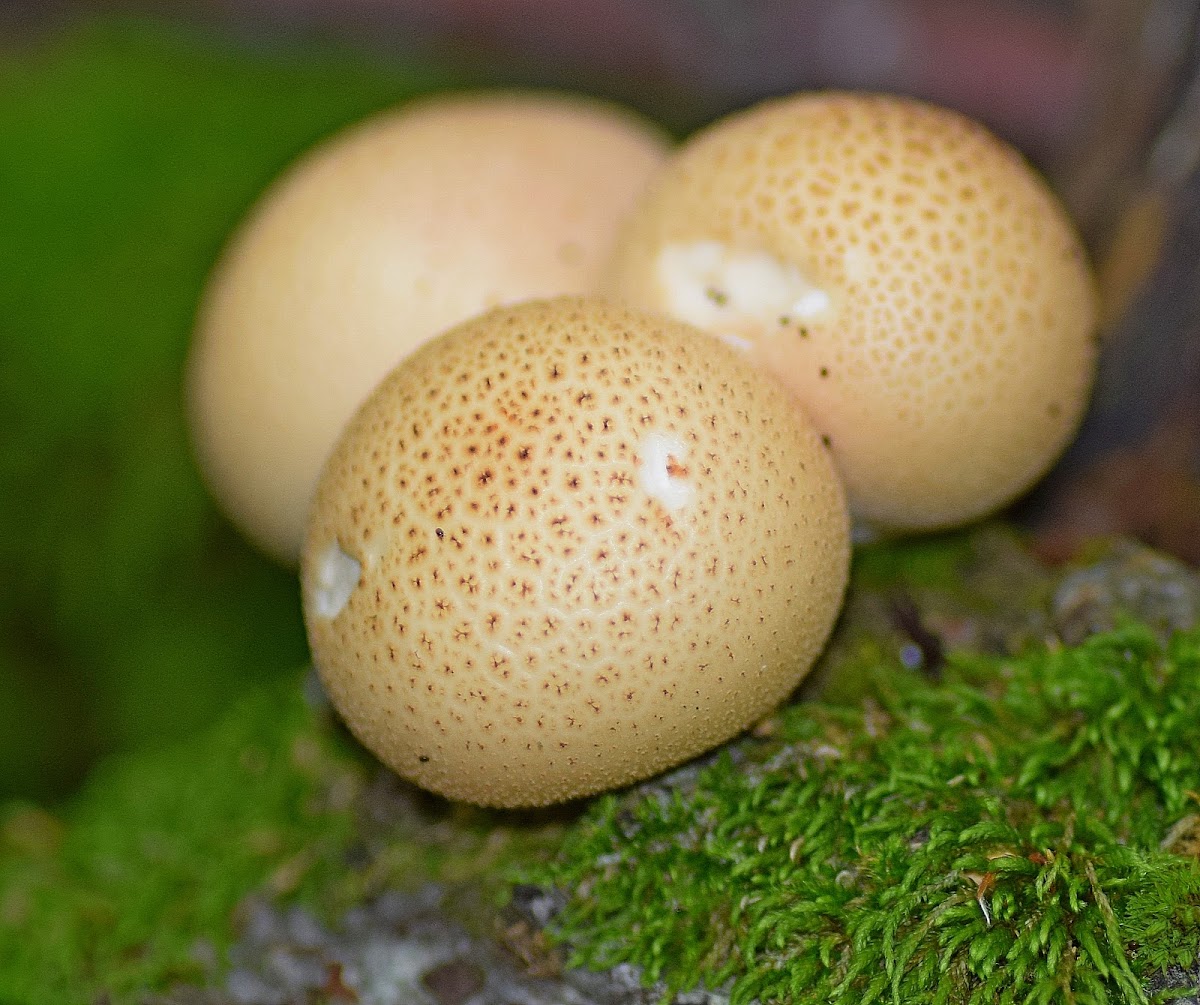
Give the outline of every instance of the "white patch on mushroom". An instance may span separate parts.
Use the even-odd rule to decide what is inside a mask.
[[[829,293],[814,284],[794,264],[786,263],[763,251],[735,251],[716,240],[665,244],[658,257],[658,277],[666,296],[666,308],[672,314],[701,328],[722,333],[721,337],[737,345],[738,336],[725,334],[731,322],[770,321],[783,317],[798,321],[809,320],[831,309],[833,303]]]
[[[359,583],[362,571],[361,563],[342,549],[336,541],[329,545],[317,560],[317,585],[313,597],[313,610],[318,616],[332,619],[342,611]]]
[[[681,475],[686,454],[686,445],[676,437],[659,433],[649,433],[640,448],[641,463],[638,469],[639,487],[671,513],[680,510],[691,501],[695,493],[694,486]]]
[[[717,337],[739,351],[746,352],[753,348],[753,343],[749,340],[741,336],[731,333],[717,333]]]
[[[828,310],[832,302],[828,294],[824,290],[813,288],[800,295],[793,303],[787,314],[794,318],[807,319],[812,318]]]

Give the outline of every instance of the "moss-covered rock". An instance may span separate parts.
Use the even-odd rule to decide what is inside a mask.
[[[222,954],[231,941],[232,907],[252,889],[302,895],[329,883],[330,867],[353,834],[346,806],[361,771],[329,735],[317,730],[296,679],[244,697],[214,727],[185,744],[157,754],[111,760],[98,770],[61,818],[26,805],[9,805],[0,824],[0,1002],[90,1002],[103,992],[118,1000],[133,1000],[141,990],[206,977],[193,951],[202,940]]]
[[[517,817],[452,806],[419,793],[379,769],[347,739],[320,701],[308,701],[300,674],[242,695],[216,725],[173,747],[107,760],[60,815],[20,802],[0,808],[0,1004],[54,1005],[99,1000],[134,1002],[181,985],[224,986],[237,939],[253,938],[255,904],[283,912],[304,906],[314,925],[432,881],[457,894],[445,898],[462,930],[487,936],[508,872],[517,862],[557,845],[567,813]]]
[[[1200,952],[1200,857],[1190,850],[1200,798],[1200,632],[1179,633],[1163,644],[1143,625],[1091,637],[1077,647],[1047,646],[1013,658],[952,654],[936,684],[897,664],[878,664],[862,704],[852,707],[799,702],[778,712],[766,737],[749,737],[691,776],[600,799],[570,832],[555,859],[526,873],[525,879],[570,893],[552,929],[574,946],[577,962],[597,968],[632,962],[671,990],[731,985],[733,1001],[870,1002],[1142,1001],[1142,989],[1170,966],[1193,967]]]

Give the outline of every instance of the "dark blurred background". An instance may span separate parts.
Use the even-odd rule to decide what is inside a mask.
[[[73,790],[98,755],[166,743],[210,723],[248,683],[301,666],[306,659],[295,580],[249,551],[206,499],[189,457],[180,401],[180,374],[196,299],[225,235],[268,180],[307,144],[365,113],[429,90],[502,83],[565,87],[624,100],[680,134],[766,95],[813,87],[877,88],[922,96],[976,115],[1024,150],[1048,175],[1075,214],[1097,261],[1106,313],[1105,360],[1095,408],[1076,447],[1053,477],[1017,510],[1049,559],[1065,559],[1091,534],[1125,532],[1200,563],[1200,86],[1196,2],[838,0],[828,3],[743,0],[199,0],[174,3],[0,2],[0,796],[53,800]]]

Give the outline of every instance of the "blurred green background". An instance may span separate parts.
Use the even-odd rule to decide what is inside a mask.
[[[0,59],[0,801],[10,796],[52,797],[70,790],[100,753],[160,745],[210,721],[256,676],[293,670],[307,659],[295,580],[251,552],[208,502],[189,454],[180,398],[180,375],[197,296],[226,233],[262,187],[291,157],[322,134],[379,106],[446,82],[443,74],[329,50],[244,51],[159,22],[110,19],[82,24]]]

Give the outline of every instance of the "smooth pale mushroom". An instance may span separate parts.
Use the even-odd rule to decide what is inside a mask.
[[[235,234],[210,279],[197,323],[187,374],[190,421],[199,464],[218,502],[252,542],[285,565],[297,563],[305,516],[321,464],[345,421],[376,382],[403,356],[438,331],[492,306],[532,297],[591,291],[612,248],[616,229],[668,147],[664,135],[622,109],[589,99],[549,94],[489,93],[419,100],[373,118],[325,142],[300,160],[271,187]]]
[[[357,412],[336,445],[318,483],[301,565],[304,609],[314,661],[333,703],[358,739],[399,774],[443,796],[493,806],[545,805],[632,782],[707,750],[755,722],[789,694],[809,669],[837,615],[847,577],[849,524],[844,495],[826,448],[784,390],[732,349],[683,323],[583,298],[561,298],[494,310],[425,344],[390,373]]]
[[[954,112],[899,97],[820,92],[769,101],[712,125],[687,142],[657,176],[623,232],[604,290],[638,307],[666,311],[724,338],[783,379],[827,438],[844,478],[856,524],[867,530],[918,531],[965,523],[1010,502],[1046,471],[1072,437],[1085,408],[1095,365],[1096,306],[1090,269],[1072,223],[1048,187],[1019,154],[976,123]]]

